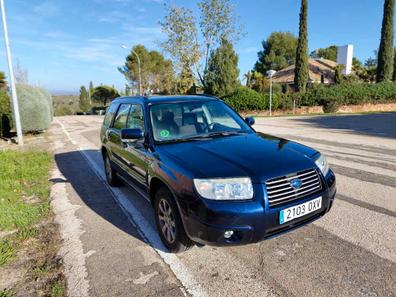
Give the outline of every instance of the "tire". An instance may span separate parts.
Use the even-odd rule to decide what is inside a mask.
[[[109,157],[107,153],[104,156],[104,166],[107,183],[112,187],[117,187],[121,185],[121,183],[118,177],[116,172],[111,166],[110,158]]]
[[[183,224],[179,213],[178,208],[171,192],[165,187],[160,187],[155,194],[155,204],[154,202],[155,218],[158,232],[162,241],[169,251],[173,253],[178,253],[183,252],[187,250],[193,246],[193,242],[189,239],[185,232]]]

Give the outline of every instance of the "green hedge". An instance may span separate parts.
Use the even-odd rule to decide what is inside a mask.
[[[396,83],[391,82],[374,84],[354,82],[355,83],[346,83],[329,87],[323,86],[317,86],[308,91],[302,98],[301,105],[305,105],[309,106],[316,105],[323,105],[323,102],[330,100],[335,100],[340,105],[352,105],[368,103],[379,103],[396,102]]]
[[[294,99],[296,103],[296,107],[303,106],[325,106],[327,110],[336,110],[341,105],[354,105],[368,103],[385,103],[396,102],[396,83],[391,82],[375,84],[365,83],[353,82],[333,86],[315,85],[304,94],[298,93],[275,93],[273,96],[272,109],[292,109]],[[269,110],[269,97],[268,93],[259,93],[247,87],[240,87],[234,92],[222,98],[225,102],[238,111],[257,110]]]
[[[223,97],[222,98],[225,102],[233,108],[238,111],[251,110],[264,110],[269,108],[269,95],[267,94],[259,93],[247,87],[239,87],[237,90],[230,94]],[[279,104],[278,99],[278,95],[274,93],[272,104],[273,109],[278,108]]]
[[[45,91],[40,88],[22,84],[18,84],[17,87],[18,100],[20,108],[20,112],[23,132],[37,132],[42,131],[48,129],[52,121],[53,110],[49,94]]]

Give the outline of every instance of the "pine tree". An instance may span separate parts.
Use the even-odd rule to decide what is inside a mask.
[[[299,24],[299,34],[298,43],[296,51],[295,76],[294,80],[295,86],[297,91],[305,92],[309,77],[308,52],[307,14],[308,6],[307,0],[302,0],[301,3],[300,19]]]
[[[234,91],[236,87],[240,85],[238,78],[239,74],[238,63],[238,56],[235,52],[233,46],[226,38],[222,38],[219,48],[212,52],[209,59],[208,64],[208,68],[204,75],[205,75],[205,93],[216,95],[221,97]]]
[[[384,0],[384,11],[382,24],[380,45],[378,53],[378,63],[376,79],[377,82],[390,81],[392,77],[393,67],[393,56],[394,46],[393,48],[394,40],[394,0]]]

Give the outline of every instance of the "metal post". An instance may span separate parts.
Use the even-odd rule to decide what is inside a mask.
[[[9,42],[7,24],[6,20],[4,4],[4,0],[0,0],[1,11],[3,27],[6,52],[8,63],[10,80],[12,100],[13,110],[18,140],[18,145],[23,145],[23,139],[21,123],[19,108],[16,90],[14,74],[13,70],[12,59]]]
[[[272,76],[270,76],[270,93],[269,108],[269,115],[272,116]]]
[[[139,80],[139,95],[142,95],[142,91],[141,76],[141,67],[139,55],[133,50],[131,51],[136,55],[138,63]]]

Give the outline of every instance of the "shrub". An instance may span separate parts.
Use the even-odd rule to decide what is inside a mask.
[[[60,116],[73,115],[74,113],[71,109],[70,107],[66,106],[62,106],[60,107],[56,107],[55,110],[55,116]]]
[[[42,95],[47,101],[50,108],[50,112],[51,122],[52,122],[54,114],[53,102],[52,95],[46,90],[42,88],[38,88],[38,89],[42,94]]]
[[[52,108],[49,103],[49,99],[44,95],[44,91],[39,88],[27,85],[21,84],[17,84],[17,90],[23,132],[37,132],[45,130],[49,127],[52,119],[51,112]]]
[[[225,102],[233,108],[238,111],[251,110],[265,110],[268,106],[268,101],[265,95],[259,93],[247,87],[239,87],[237,90],[230,94],[223,97],[222,98]]]
[[[8,136],[9,133],[12,126],[12,114],[10,102],[10,99],[6,92],[0,91],[0,137],[7,136]]]
[[[323,104],[323,112],[326,113],[334,113],[338,111],[339,105],[336,100],[324,100],[322,106]]]

